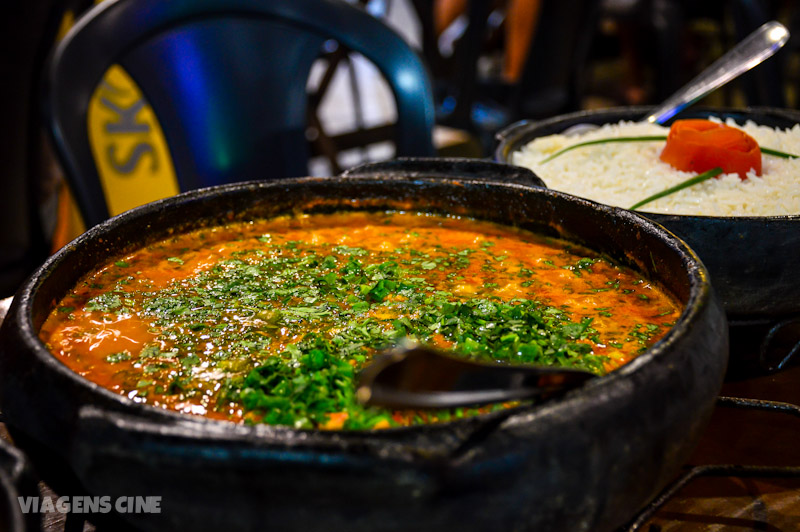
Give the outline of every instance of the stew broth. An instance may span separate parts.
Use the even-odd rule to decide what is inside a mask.
[[[503,406],[435,412],[394,412],[361,406],[355,399],[354,377],[374,353],[405,336],[476,359],[579,367],[601,375],[626,363],[664,335],[681,312],[673,297],[635,273],[581,246],[500,225],[469,219],[397,212],[377,213],[354,212],[278,218],[202,229],[169,238],[112,261],[83,280],[58,304],[41,329],[40,337],[59,360],[84,377],[137,402],[213,418],[293,426],[299,428],[375,428],[445,420]]]

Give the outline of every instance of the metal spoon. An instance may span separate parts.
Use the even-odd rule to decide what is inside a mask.
[[[716,89],[756,66],[779,50],[788,40],[790,35],[788,29],[778,21],[770,21],[763,25],[739,43],[651,112],[642,122],[663,124],[682,110]],[[596,124],[582,123],[567,128],[561,135],[572,136],[579,135],[598,128]]]
[[[372,362],[362,370],[357,387],[357,397],[362,403],[401,409],[408,408],[452,408],[551,396],[579,387],[596,376],[585,371],[548,367],[478,363],[450,356],[436,350],[414,344],[406,344],[391,350],[386,354],[376,356]]]

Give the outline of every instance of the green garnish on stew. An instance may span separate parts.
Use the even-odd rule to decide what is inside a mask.
[[[680,312],[670,298],[633,273],[579,246],[483,222],[397,213],[352,213],[275,221],[262,221],[181,235],[145,248],[86,279],[69,295],[70,313],[55,310],[41,331],[43,339],[74,370],[137,401],[217,418],[304,428],[367,429],[453,419],[508,406],[491,404],[479,409],[401,412],[362,406],[355,397],[355,377],[376,353],[408,338],[473,359],[512,364],[537,364],[581,368],[601,375],[639,354],[662,335]]]

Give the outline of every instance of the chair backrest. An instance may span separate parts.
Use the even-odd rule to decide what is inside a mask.
[[[87,133],[87,110],[94,91],[109,66],[119,63],[138,85],[160,121],[181,190],[247,179],[268,179],[307,173],[308,148],[305,133],[307,125],[306,86],[311,67],[326,40],[332,39],[368,58],[379,70],[394,94],[398,118],[394,128],[396,155],[432,155],[433,100],[425,68],[413,50],[390,28],[364,11],[341,0],[107,0],[83,15],[55,50],[48,67],[44,99],[45,112],[57,150],[87,227],[110,217]]]

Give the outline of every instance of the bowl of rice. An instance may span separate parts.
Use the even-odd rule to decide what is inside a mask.
[[[788,158],[762,154],[762,176],[749,171],[743,180],[737,173],[723,174],[643,205],[636,210],[677,234],[695,250],[709,269],[712,283],[723,302],[731,325],[733,347],[756,357],[759,368],[772,371],[781,367],[800,350],[800,176],[800,158]],[[495,160],[532,169],[550,188],[620,208],[629,208],[640,201],[697,175],[675,169],[658,158],[665,145],[665,140],[602,142],[569,150],[547,161],[554,154],[577,143],[623,137],[668,136],[670,122],[663,126],[638,121],[649,113],[649,107],[625,107],[567,114],[540,121],[521,121],[498,133]],[[739,128],[752,137],[760,147],[800,156],[800,112],[774,108],[753,108],[733,110],[709,108],[686,110],[674,119],[702,118]],[[577,137],[560,134],[572,126],[585,123],[601,126]]]

